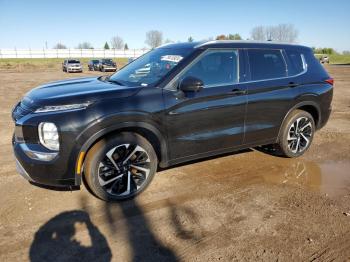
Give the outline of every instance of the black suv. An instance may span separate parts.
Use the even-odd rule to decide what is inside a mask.
[[[88,67],[89,71],[98,71],[99,69],[99,64],[100,60],[96,59],[92,59],[94,60],[90,60],[88,63]]]
[[[111,59],[100,59],[99,62],[98,66],[99,70],[103,72],[110,71],[115,71],[117,70],[117,66],[115,62]]]
[[[202,43],[170,44],[153,50],[129,64],[113,75],[52,82],[33,89],[14,107],[13,114],[15,125],[13,144],[18,171],[34,185],[72,188],[79,187],[84,180],[93,194],[104,200],[118,200],[132,197],[144,190],[151,181],[159,166],[166,167],[187,161],[234,151],[240,149],[268,145],[274,148],[276,153],[288,157],[299,157],[309,148],[316,130],[324,126],[330,116],[333,87],[333,81],[314,56],[310,48],[298,45],[237,41],[213,41]]]

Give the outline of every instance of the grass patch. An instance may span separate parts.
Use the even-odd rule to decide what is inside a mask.
[[[43,70],[47,69],[49,70],[53,70],[61,69],[64,58],[2,58],[0,61],[0,70],[15,70],[19,71],[26,70],[34,70],[39,69]],[[128,58],[112,58],[117,64],[118,68],[120,68],[128,62]],[[82,63],[85,70],[87,70],[87,65],[89,60],[93,59],[95,58],[83,58],[79,59]]]
[[[350,64],[350,55],[334,54],[330,55],[326,55],[328,56],[330,60],[330,64]],[[315,56],[319,59],[322,55],[323,54],[315,54]]]

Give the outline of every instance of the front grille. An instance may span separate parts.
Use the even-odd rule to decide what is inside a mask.
[[[16,121],[21,118],[30,113],[34,111],[29,107],[22,101],[15,106],[15,107],[12,113],[12,116],[15,121]]]

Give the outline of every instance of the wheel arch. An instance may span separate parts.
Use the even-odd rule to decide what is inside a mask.
[[[76,184],[81,184],[82,170],[87,153],[91,148],[95,144],[102,139],[106,137],[111,136],[123,132],[132,132],[140,135],[147,139],[151,143],[154,148],[156,153],[159,160],[159,164],[162,168],[168,166],[167,144],[164,136],[157,128],[150,124],[145,122],[125,122],[110,126],[102,129],[87,139],[80,149],[77,156],[76,160],[75,171]]]
[[[297,109],[305,111],[311,114],[314,119],[316,128],[317,130],[320,122],[321,124],[321,111],[319,106],[316,102],[312,101],[303,101],[296,104],[291,108],[289,110],[285,115],[283,119],[279,128],[278,136],[277,137],[277,142],[280,136],[282,127],[283,127],[284,123],[287,118],[293,111]]]

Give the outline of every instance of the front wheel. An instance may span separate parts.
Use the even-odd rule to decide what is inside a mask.
[[[281,132],[278,143],[278,150],[281,155],[288,157],[296,157],[300,156],[305,153],[310,146],[315,132],[315,123],[313,117],[308,112],[300,110],[295,110],[290,114],[284,122],[282,127]]]
[[[107,201],[116,201],[131,198],[142,192],[150,183],[157,169],[158,163],[157,156],[151,144],[143,137],[134,133],[120,133],[119,135],[103,139],[97,143],[89,150],[85,163],[84,174],[87,185],[92,192],[101,199]]]

